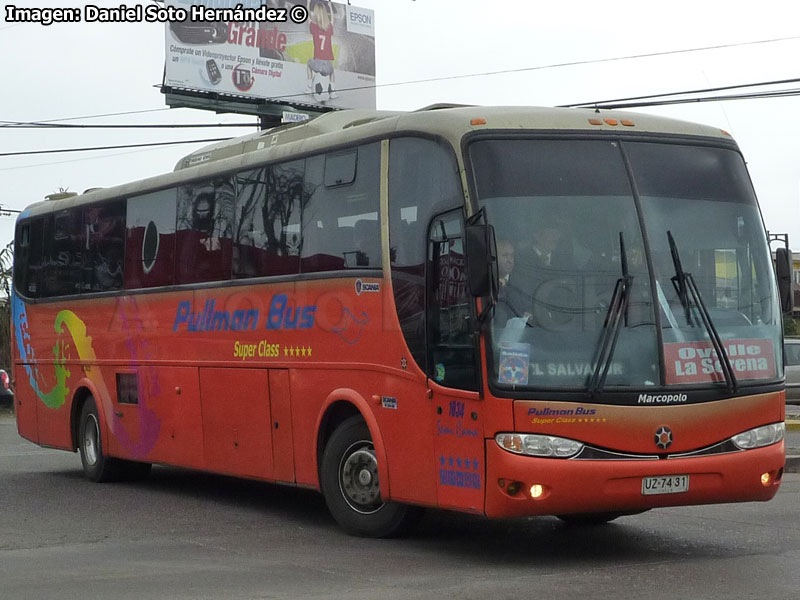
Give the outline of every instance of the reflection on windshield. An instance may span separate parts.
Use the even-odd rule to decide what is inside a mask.
[[[740,155],[730,150],[696,146],[588,140],[509,139],[476,141],[470,148],[479,200],[496,232],[500,284],[497,305],[488,327],[493,381],[511,387],[602,389],[609,386],[644,387],[680,384],[724,384],[724,369],[696,307],[673,282],[675,271],[666,232],[672,230],[686,272],[690,272],[728,358],[734,378],[744,385],[757,381],[780,376],[780,325],[763,226]],[[625,279],[625,310],[619,311],[621,278]],[[624,165],[623,153],[628,159],[634,179]],[[646,254],[643,231],[647,234],[650,256]],[[633,183],[639,195],[637,211]]]

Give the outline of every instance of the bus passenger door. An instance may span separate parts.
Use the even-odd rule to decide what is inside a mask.
[[[204,445],[206,468],[216,472],[241,476],[271,479],[273,475],[271,420],[268,373],[265,369],[215,368],[200,368],[200,383]]]
[[[483,435],[481,421],[481,402],[478,393],[464,390],[449,389],[428,380],[434,414],[435,458],[436,462],[438,490],[437,494],[438,504],[441,508],[454,508],[483,514],[484,504],[485,467]]]
[[[473,300],[467,289],[463,240],[462,210],[448,212],[434,219],[429,230],[428,260],[429,286],[427,315],[429,394],[432,400],[438,492],[439,507],[483,513],[485,476],[483,431],[481,421],[482,404],[478,390],[480,372],[473,332],[475,320]]]

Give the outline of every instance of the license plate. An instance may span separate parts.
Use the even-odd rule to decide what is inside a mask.
[[[670,476],[665,476],[645,477],[642,481],[642,495],[649,495],[680,493],[687,492],[689,487],[689,475],[674,475]]]

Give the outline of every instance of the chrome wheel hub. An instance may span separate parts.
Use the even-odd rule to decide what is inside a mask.
[[[344,456],[340,466],[340,488],[347,503],[355,510],[363,514],[370,514],[380,509],[383,503],[380,497],[377,462],[374,450],[370,442],[363,441],[355,444],[348,449]]]
[[[97,463],[99,451],[99,428],[97,420],[94,415],[89,415],[85,425],[84,432],[83,447],[85,459],[90,466],[93,466]]]

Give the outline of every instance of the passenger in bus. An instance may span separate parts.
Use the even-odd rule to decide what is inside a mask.
[[[541,269],[565,271],[579,271],[587,268],[592,260],[593,254],[579,239],[576,235],[566,232],[561,228],[548,222],[537,224],[532,233],[532,244],[527,255],[531,266],[535,269]]]
[[[499,306],[498,311],[498,324],[504,325],[509,319],[520,318],[527,320],[530,316],[529,308],[531,301],[530,296],[524,292],[517,280],[512,277],[515,264],[515,249],[513,243],[508,240],[501,240],[497,245],[498,275],[499,280],[498,299]]]

